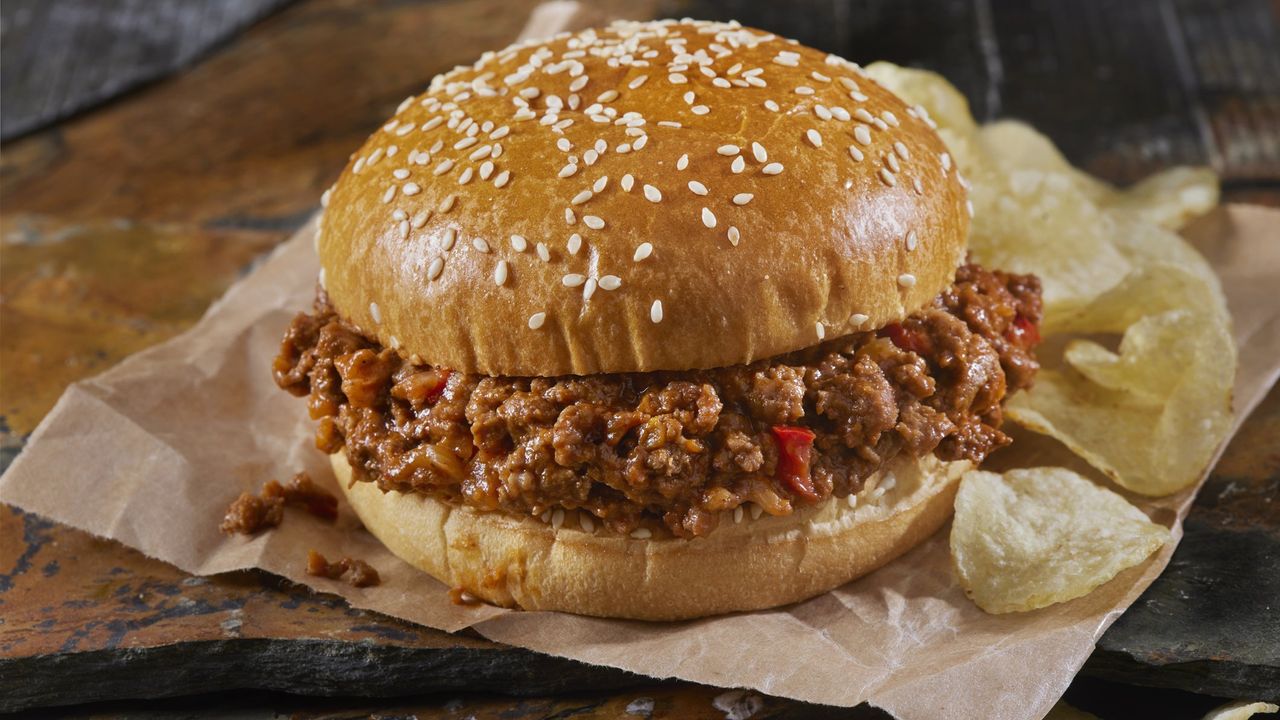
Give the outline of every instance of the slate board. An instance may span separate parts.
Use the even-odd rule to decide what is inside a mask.
[[[6,141],[109,99],[139,85],[185,67],[250,24],[293,0],[32,0],[5,0],[0,9],[0,138]]]

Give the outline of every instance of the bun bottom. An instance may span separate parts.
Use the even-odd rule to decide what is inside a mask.
[[[372,482],[352,482],[352,469],[343,453],[330,456],[341,488],[365,526],[397,556],[445,583],[499,606],[641,620],[678,620],[738,611],[763,609],[803,600],[844,584],[888,563],[937,531],[951,515],[960,475],[972,466],[966,461],[945,463],[931,456],[894,462],[869,480],[854,505],[842,498],[783,517],[764,516],[724,522],[708,536],[695,539],[636,539],[596,527],[594,534],[581,529],[576,517],[557,528],[540,520],[453,506],[418,494],[384,493]]]

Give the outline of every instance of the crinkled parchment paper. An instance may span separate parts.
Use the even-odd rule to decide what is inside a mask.
[[[1106,628],[1165,567],[1174,545],[1082,599],[1025,614],[986,615],[966,599],[950,569],[945,531],[878,572],[806,602],[780,609],[677,623],[645,623],[454,605],[445,586],[399,561],[356,523],[346,507],[337,528],[292,511],[279,529],[251,538],[225,536],[217,529],[225,508],[238,494],[305,468],[317,479],[333,483],[326,458],[316,449],[304,402],[275,388],[269,368],[284,329],[296,312],[310,306],[318,267],[309,224],[233,288],[186,334],[129,358],[112,370],[69,388],[0,482],[0,500],[132,547],[197,575],[258,567],[322,591],[341,594],[350,604],[448,631],[469,627],[497,641],[660,678],[672,677],[835,705],[875,704],[902,718],[966,717],[1040,718],[1051,708]],[[1222,278],[1234,318],[1241,363],[1234,404],[1242,419],[1280,374],[1280,253],[1280,211],[1232,205],[1200,221],[1187,232]],[[330,557],[348,555],[366,559],[382,573],[383,585],[362,590],[304,574],[305,556],[312,547]],[[1138,504],[1180,536],[1180,522],[1194,496],[1194,490]],[[1019,459],[1039,463],[1071,463],[1051,441],[1023,434]]]

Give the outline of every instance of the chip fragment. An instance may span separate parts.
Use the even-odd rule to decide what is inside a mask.
[[[1170,539],[1169,530],[1151,521],[1123,497],[1063,468],[1040,468],[1016,469],[1003,475],[974,470],[964,475],[958,492],[950,542],[952,557],[963,588],[979,607],[993,614],[1037,609],[1083,596],[1116,576],[1119,572],[1142,562]]]

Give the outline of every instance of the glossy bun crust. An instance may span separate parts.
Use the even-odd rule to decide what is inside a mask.
[[[872,477],[854,507],[841,498],[789,515],[724,524],[708,536],[691,541],[680,539],[636,539],[595,528],[590,533],[568,520],[558,529],[537,520],[454,506],[422,496],[383,492],[370,482],[351,482],[352,469],[341,452],[330,457],[339,483],[364,525],[397,556],[445,583],[500,606],[647,620],[675,620],[766,608],[803,600],[844,584],[886,564],[937,531],[951,515],[960,475],[972,465],[965,461],[944,463],[933,457],[891,460],[884,473]]]
[[[406,99],[393,118],[361,147],[329,193],[318,243],[323,283],[339,313],[387,345],[432,364],[492,375],[556,375],[706,368],[747,362],[814,345],[821,339],[882,326],[923,306],[947,286],[964,254],[968,227],[964,185],[922,108],[910,108],[851,63],[766,33],[732,24],[670,22],[624,23],[486,54],[477,64],[437,77],[426,94]]]

